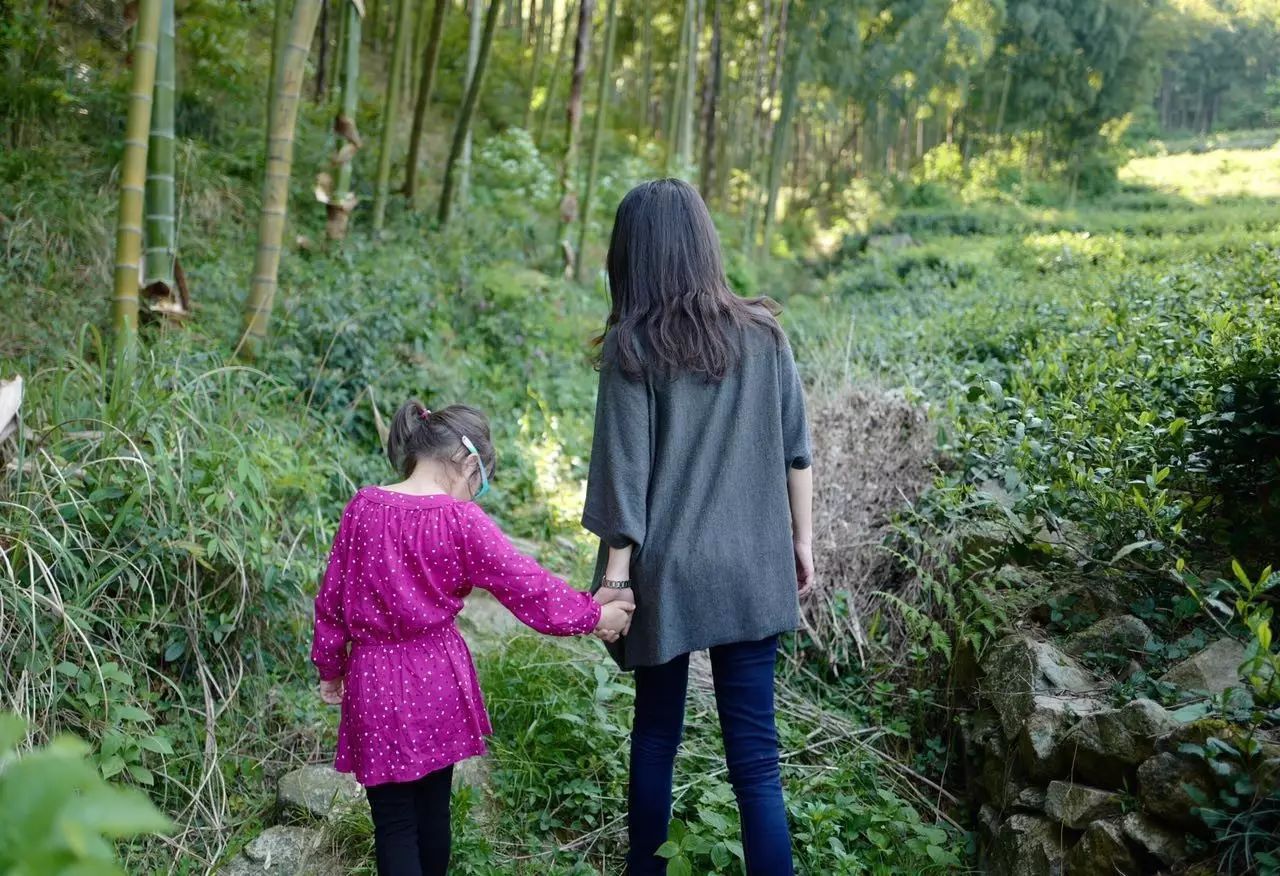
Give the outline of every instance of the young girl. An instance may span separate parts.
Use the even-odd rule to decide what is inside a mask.
[[[484,735],[492,732],[469,652],[454,621],[472,587],[486,588],[523,622],[542,633],[564,636],[592,633],[614,642],[630,617],[630,607],[600,606],[590,595],[573,589],[517,551],[473,500],[486,492],[495,461],[488,423],[480,411],[458,404],[433,413],[415,400],[397,410],[388,438],[388,457],[405,479],[391,486],[362,488],[344,510],[320,592],[316,598],[312,659],[319,672],[324,702],[343,705],[335,768],[353,773],[366,788],[374,823],[378,872],[384,876],[446,874],[450,850],[450,798],[452,765],[485,752]]]

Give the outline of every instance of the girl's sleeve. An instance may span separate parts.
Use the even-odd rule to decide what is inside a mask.
[[[784,339],[779,348],[779,382],[784,453],[788,468],[804,469],[812,466],[812,454],[804,391],[789,342]]]
[[[651,421],[649,393],[646,380],[628,378],[607,353],[601,366],[592,449],[582,525],[610,547],[619,548],[643,544],[646,536],[647,500],[651,461]]]
[[[601,607],[589,594],[577,590],[545,570],[533,559],[520,553],[494,522],[477,505],[468,505],[462,517],[462,566],[466,585],[488,590],[523,623],[541,633],[559,636],[583,635],[592,632],[600,621]]]
[[[343,585],[344,571],[348,564],[348,533],[347,514],[344,512],[330,555],[323,581],[315,600],[315,617],[311,658],[319,673],[321,680],[329,681],[346,676],[349,635],[345,622],[343,608]]]

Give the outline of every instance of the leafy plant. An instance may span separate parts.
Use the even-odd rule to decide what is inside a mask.
[[[172,825],[141,792],[109,785],[87,759],[88,745],[70,736],[59,737],[44,747],[20,755],[14,751],[25,734],[25,721],[12,714],[0,713],[0,809],[6,814],[0,828],[0,871],[17,876],[53,876],[79,874],[125,874],[117,864],[112,841],[147,833],[165,833]]]

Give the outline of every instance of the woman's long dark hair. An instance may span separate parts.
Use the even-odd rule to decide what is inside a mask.
[[[732,292],[724,273],[719,239],[710,215],[697,190],[679,179],[662,179],[639,184],[625,196],[617,209],[607,259],[612,308],[599,343],[611,332],[615,335],[617,364],[625,375],[636,378],[647,368],[667,376],[692,373],[719,382],[733,369],[741,352],[736,342],[739,328],[754,323],[781,337],[775,317],[780,308],[769,298],[744,299]]]

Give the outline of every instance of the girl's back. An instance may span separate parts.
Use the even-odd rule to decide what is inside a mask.
[[[588,595],[574,590],[520,553],[477,505],[444,495],[412,495],[369,486],[356,494],[344,512],[317,603],[312,658],[324,680],[344,678],[345,686],[336,769],[355,772],[362,785],[410,781],[465,758],[485,753],[483,736],[491,731],[469,652],[454,622],[471,587],[487,588],[522,621],[541,632],[564,636],[592,632],[601,612]]]

